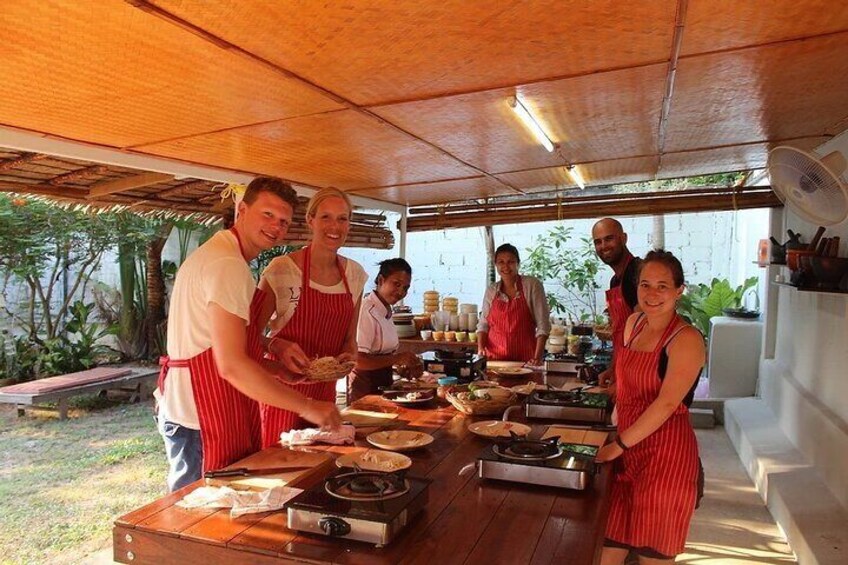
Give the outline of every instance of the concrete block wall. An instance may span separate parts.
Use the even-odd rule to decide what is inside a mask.
[[[756,258],[756,241],[767,236],[768,214],[766,210],[747,210],[736,212],[713,212],[665,215],[665,247],[680,258],[689,283],[708,283],[714,277],[729,278],[733,284],[740,284],[744,278],[759,274],[752,261]],[[483,228],[460,229],[410,233],[407,240],[407,258],[413,268],[413,284],[406,303],[416,309],[423,303],[423,292],[432,289],[458,297],[461,302],[481,303],[486,283],[486,256]],[[495,246],[508,242],[516,246],[523,257],[538,238],[555,226],[557,222],[494,226]],[[652,217],[619,218],[629,236],[629,247],[636,254],[642,256],[652,248],[651,236],[653,225]],[[345,249],[343,254],[360,262],[374,278],[377,271],[375,264],[382,259],[397,256],[397,249],[388,251]],[[566,221],[573,228],[572,237],[576,244],[582,236],[589,236],[595,219]],[[605,289],[612,272],[605,266],[599,275],[599,283]],[[547,281],[545,289],[552,290],[556,285]],[[397,216],[390,216],[390,225],[395,225]],[[603,305],[603,294],[599,292],[599,303]],[[743,225],[749,228],[744,232],[739,228]]]

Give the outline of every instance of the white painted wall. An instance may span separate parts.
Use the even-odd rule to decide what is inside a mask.
[[[761,395],[778,418],[782,431],[817,470],[837,499],[848,510],[848,400],[848,295],[830,295],[798,292],[793,289],[771,285],[767,292],[778,293],[775,310],[769,312],[770,319],[776,324],[774,359],[762,359],[760,369]],[[806,241],[810,240],[817,227],[787,210],[784,227],[803,233]],[[845,256],[848,237],[848,221],[829,227],[825,236],[841,236],[840,256]]]

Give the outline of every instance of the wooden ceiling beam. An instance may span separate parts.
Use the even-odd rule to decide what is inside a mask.
[[[25,153],[18,157],[0,162],[0,171],[8,171],[22,165],[47,158],[49,155],[41,153]]]
[[[184,194],[187,192],[198,190],[204,190],[208,192],[216,183],[208,181],[192,181],[181,185],[163,190],[157,193],[157,198],[167,198]]]
[[[53,178],[48,181],[49,185],[58,186],[70,182],[93,176],[101,175],[105,174],[109,171],[108,167],[100,165],[95,165],[66,173]]]
[[[87,195],[88,199],[96,199],[108,195],[127,191],[170,181],[174,179],[174,175],[152,172],[146,172],[138,175],[97,183],[91,186]]]

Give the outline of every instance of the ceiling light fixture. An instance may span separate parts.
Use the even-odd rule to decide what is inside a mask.
[[[574,164],[566,167],[566,171],[573,181],[578,185],[581,190],[585,188],[585,182],[582,176]]]
[[[548,152],[553,152],[554,148],[554,144],[541,127],[538,122],[524,105],[518,97],[515,96],[509,99],[509,105],[531,131],[539,142],[543,145]]]

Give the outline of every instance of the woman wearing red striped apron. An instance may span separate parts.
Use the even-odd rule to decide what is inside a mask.
[[[699,465],[697,444],[684,400],[694,387],[705,359],[704,340],[697,330],[680,319],[676,313],[676,303],[683,291],[683,272],[678,260],[665,251],[652,251],[643,260],[639,276],[638,298],[642,312],[629,317],[625,330],[624,341],[616,367],[618,423],[618,434],[614,442],[601,448],[596,459],[601,462],[617,460],[611,495],[612,500],[601,563],[605,565],[621,564],[630,550],[638,553],[642,562],[673,561],[675,556],[683,551],[691,517],[696,504]]]
[[[477,328],[478,340],[478,352],[491,360],[501,360],[522,361],[535,366],[542,365],[545,343],[550,330],[550,313],[542,283],[533,277],[518,275],[519,257],[517,249],[509,244],[503,244],[496,250],[494,262],[502,281],[488,288],[484,297],[481,315]]]
[[[307,208],[307,222],[312,232],[311,244],[302,250],[276,259],[268,266],[260,282],[260,289],[268,293],[260,322],[273,317],[270,322],[273,332],[271,350],[289,369],[302,371],[313,358],[332,356],[342,361],[353,359],[356,353],[356,325],[361,298],[367,275],[360,265],[339,255],[338,250],[345,242],[349,229],[352,209],[347,196],[335,189],[323,189],[314,195]],[[281,433],[305,425],[296,413],[260,404],[263,448],[279,443]],[[304,382],[291,387],[309,398],[324,401],[334,401],[336,382],[308,383]]]

